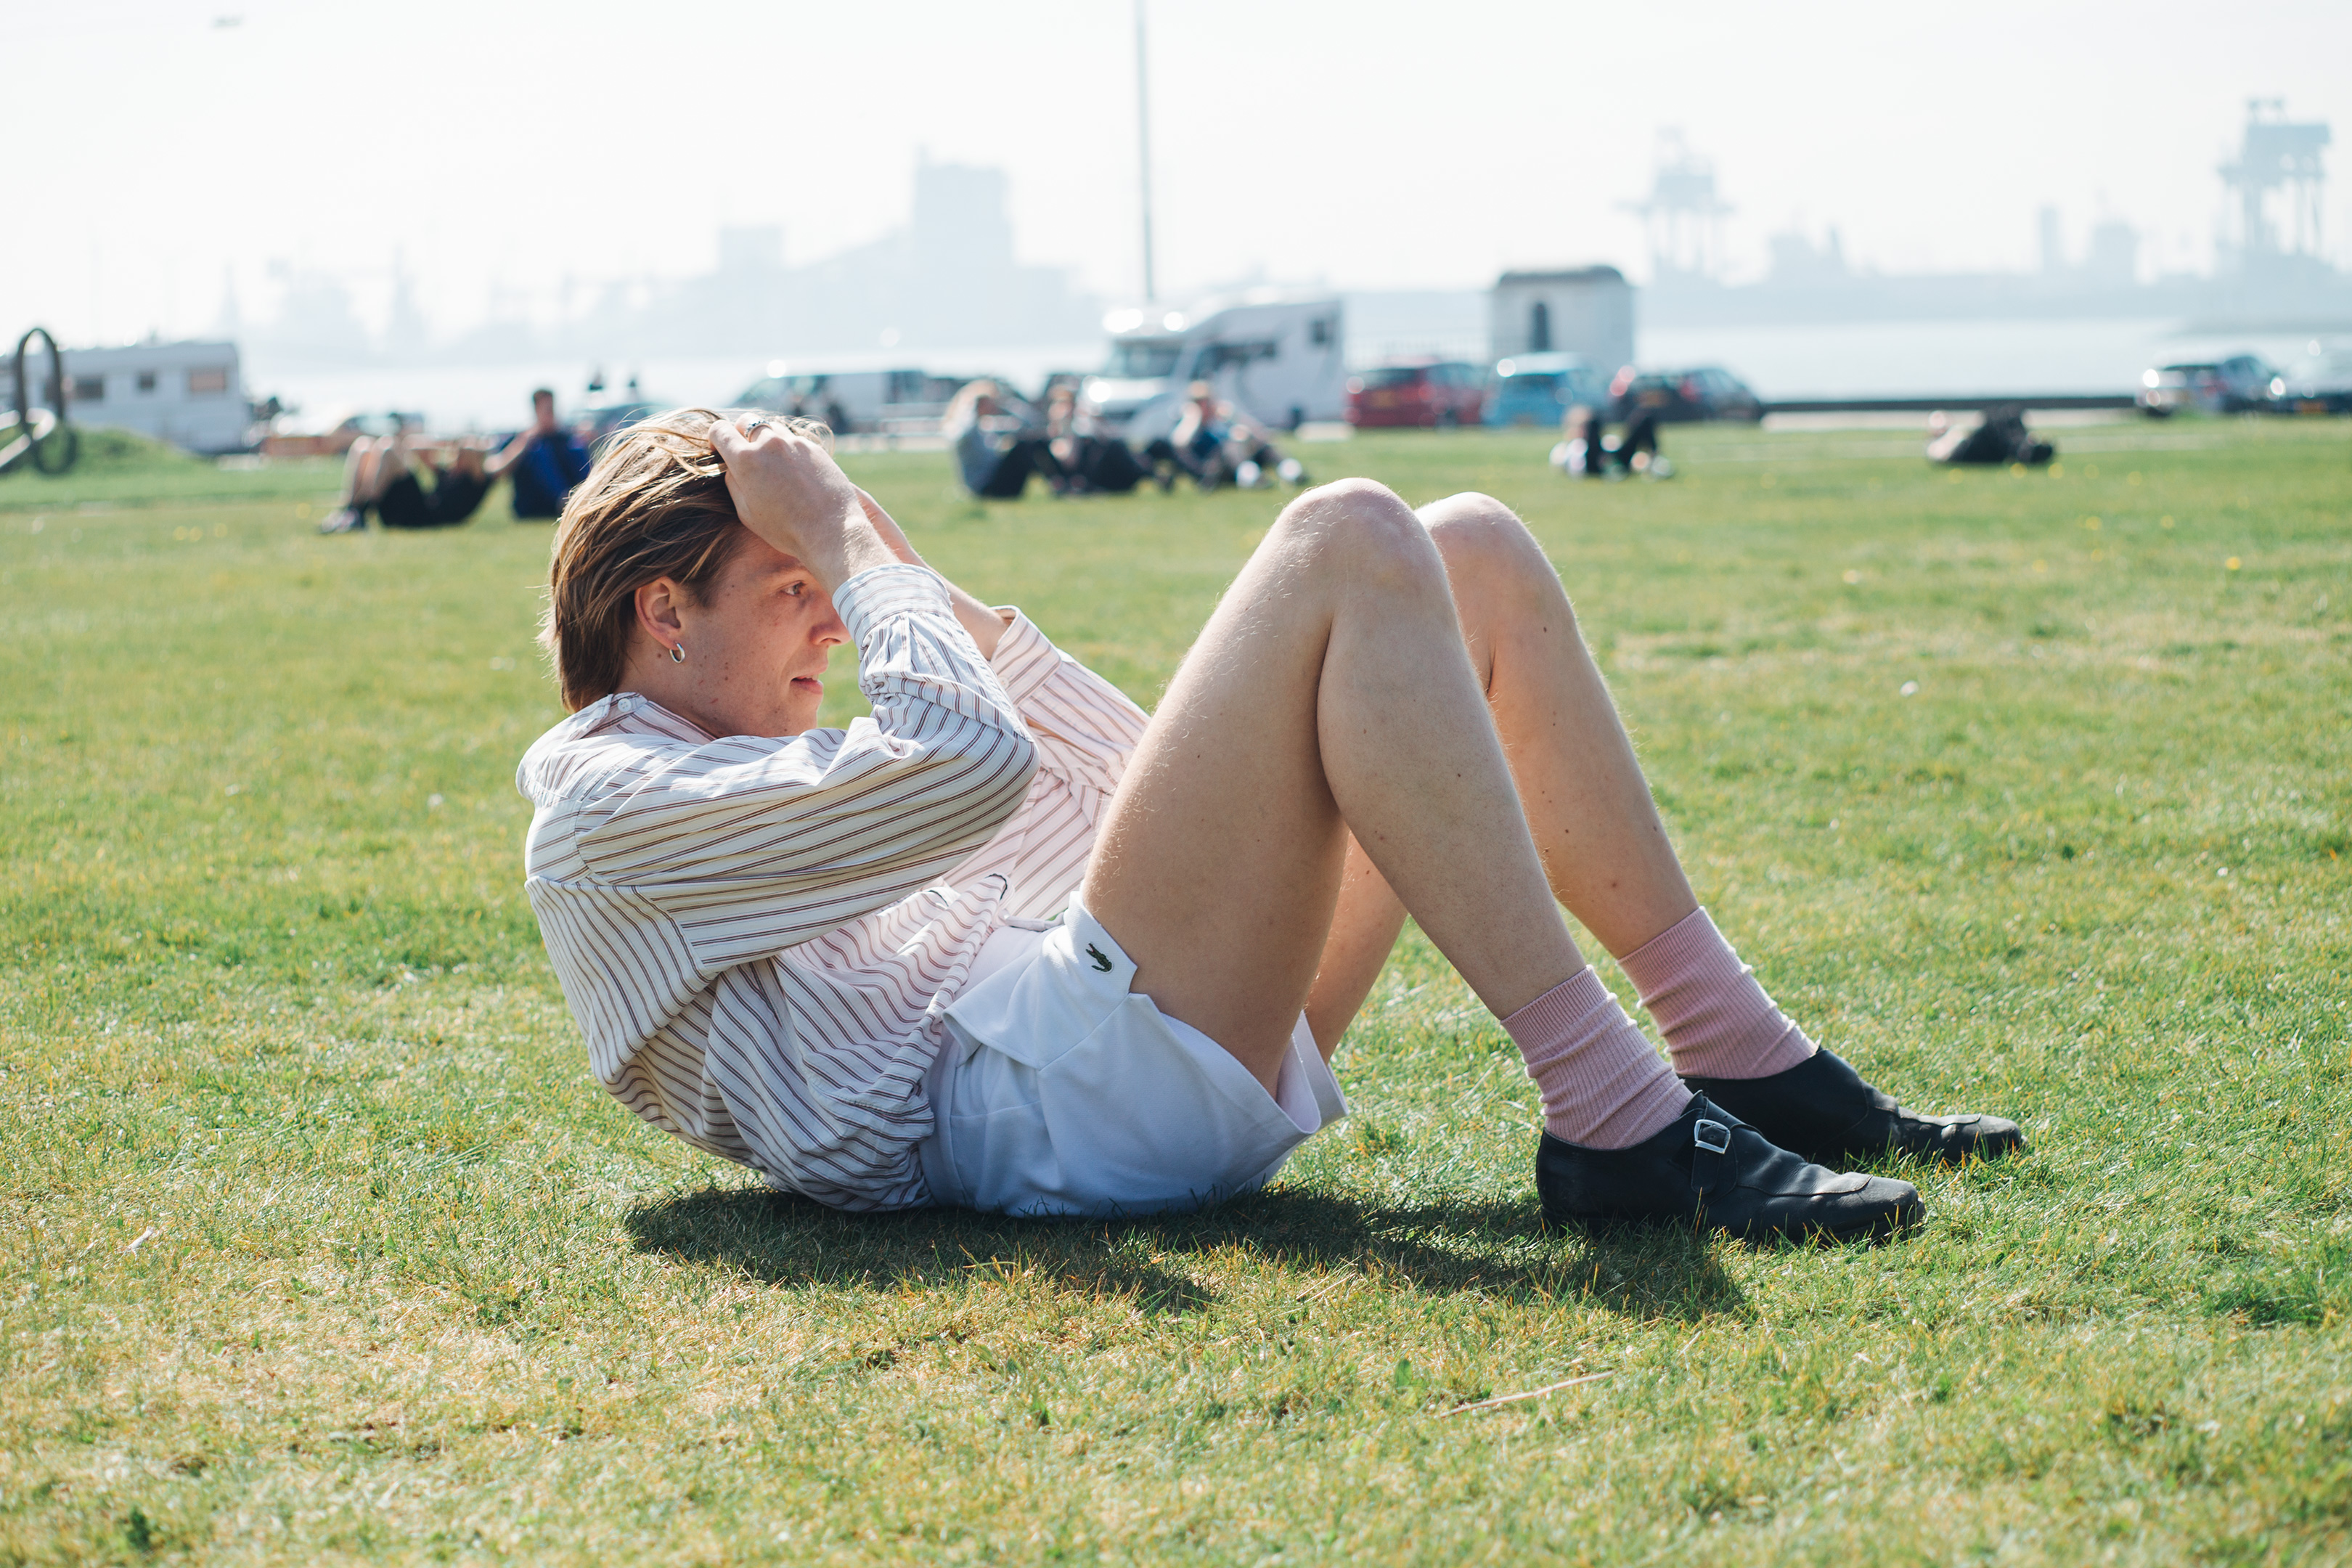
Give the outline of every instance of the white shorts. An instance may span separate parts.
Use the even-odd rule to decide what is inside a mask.
[[[1059,923],[1033,931],[1007,930],[992,938],[980,967],[990,972],[944,1009],[950,1039],[929,1079],[936,1129],[919,1149],[935,1200],[944,1205],[1027,1215],[1118,1215],[1199,1208],[1265,1184],[1302,1141],[1348,1114],[1344,1099],[1301,1016],[1272,1096],[1234,1058],[1197,1028],[1162,1014],[1148,996],[1129,991],[1136,965],[1076,899]]]

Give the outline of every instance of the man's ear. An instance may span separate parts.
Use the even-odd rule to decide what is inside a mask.
[[[678,585],[666,576],[635,590],[634,597],[637,627],[664,651],[680,642],[684,630],[680,613],[685,598]]]

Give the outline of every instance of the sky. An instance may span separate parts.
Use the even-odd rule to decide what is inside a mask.
[[[232,286],[247,320],[268,316],[285,268],[335,272],[379,316],[399,264],[436,333],[457,332],[499,311],[549,312],[566,285],[708,271],[720,225],[781,225],[790,262],[821,258],[901,225],[919,157],[1006,169],[1019,251],[1113,299],[1140,284],[1133,0],[919,0],[673,6],[585,0],[553,6],[415,0],[395,6],[241,0],[0,0],[0,105],[15,150],[0,193],[0,332],[43,321],[76,343],[207,331]],[[1613,261],[1638,278],[1647,268],[1640,222],[1622,207],[1647,190],[1659,130],[1673,126],[1716,165],[1732,272],[1759,272],[1771,233],[1837,225],[1851,260],[1885,271],[2032,268],[2037,208],[2058,205],[2075,247],[2102,216],[2141,227],[2152,265],[2204,270],[2223,199],[2215,174],[2256,94],[2352,132],[2352,5],[2311,0],[1960,5],[1521,3],[1517,0],[1147,0],[1158,278],[1167,298],[1254,277],[1349,289],[1477,288],[1504,267]],[[2329,252],[2352,263],[2352,171],[2339,139],[2326,216]]]

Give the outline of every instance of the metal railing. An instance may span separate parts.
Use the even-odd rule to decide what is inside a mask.
[[[28,329],[17,342],[10,365],[14,415],[11,437],[0,449],[0,475],[27,463],[36,471],[55,477],[73,468],[80,450],[79,434],[68,416],[69,396],[60,350],[49,331],[37,326]],[[47,407],[36,406],[27,373],[27,358],[36,336],[45,342],[48,364]]]

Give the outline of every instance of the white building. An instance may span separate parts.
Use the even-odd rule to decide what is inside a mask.
[[[145,342],[119,348],[65,350],[63,355],[70,420],[84,426],[120,426],[201,454],[215,454],[246,447],[252,420],[235,343],[223,342]],[[27,391],[45,405],[46,354],[26,366]]]
[[[1491,355],[1497,360],[1524,354],[1552,352],[1580,354],[1605,378],[1634,361],[1633,290],[1615,267],[1601,265],[1566,270],[1505,272],[1491,293]]]

